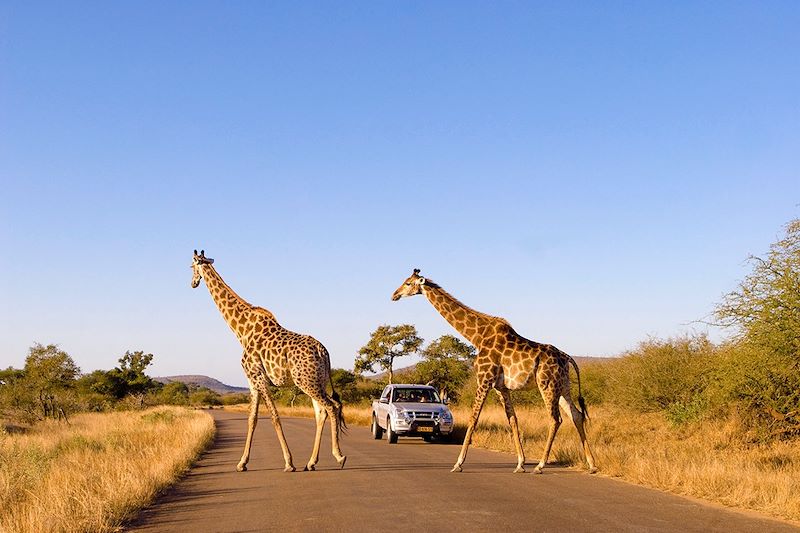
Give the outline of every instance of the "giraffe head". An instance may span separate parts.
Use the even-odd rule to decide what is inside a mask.
[[[206,258],[202,249],[199,255],[195,249],[194,251],[192,266],[193,274],[191,284],[191,288],[196,288],[199,284],[202,277],[202,266],[213,264],[214,260],[210,258]]]
[[[392,295],[392,301],[396,301],[403,297],[413,296],[422,293],[422,288],[426,282],[425,278],[419,275],[420,269],[414,269],[412,275],[405,280]]]

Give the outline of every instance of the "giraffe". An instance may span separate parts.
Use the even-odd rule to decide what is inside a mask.
[[[286,472],[295,471],[292,456],[285,439],[277,409],[268,388],[268,381],[279,387],[292,382],[311,398],[315,414],[316,431],[312,455],[303,470],[314,470],[318,460],[322,432],[327,417],[331,416],[332,452],[340,467],[344,467],[346,459],[339,447],[339,432],[346,429],[342,413],[342,405],[331,381],[329,353],[326,348],[313,337],[292,332],[282,327],[270,311],[250,304],[235,293],[224,281],[212,265],[214,260],[195,250],[192,265],[193,275],[190,287],[196,288],[203,279],[223,317],[243,347],[243,353],[241,363],[247,378],[251,393],[247,435],[243,454],[237,466],[237,471],[246,471],[254,432],[258,419],[259,401],[262,395],[267,406],[283,452]],[[325,387],[331,382],[332,395],[328,395]]]
[[[509,391],[523,388],[534,378],[550,415],[549,430],[543,454],[534,472],[539,474],[546,465],[556,433],[561,423],[559,405],[575,425],[581,440],[590,474],[596,472],[595,462],[585,435],[584,421],[588,416],[584,400],[580,392],[580,376],[577,364],[570,356],[551,345],[537,343],[520,336],[505,319],[488,315],[469,308],[432,281],[419,275],[420,269],[414,269],[413,274],[404,281],[391,297],[393,301],[423,293],[437,311],[460,333],[479,350],[474,363],[477,382],[477,390],[468,427],[459,456],[451,472],[461,472],[474,429],[489,390],[493,388],[498,395],[510,426],[518,460],[515,473],[524,472],[525,457],[520,438],[517,419],[512,403]],[[569,363],[575,368],[578,380],[579,410],[570,398]]]

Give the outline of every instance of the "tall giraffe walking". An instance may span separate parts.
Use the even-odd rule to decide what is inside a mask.
[[[531,341],[516,333],[505,319],[484,314],[469,308],[432,281],[419,275],[417,268],[392,295],[393,301],[423,293],[437,311],[460,333],[476,347],[478,352],[474,365],[477,382],[477,389],[470,420],[459,457],[452,471],[461,472],[473,432],[489,389],[494,388],[503,406],[510,426],[518,460],[515,472],[524,472],[525,459],[519,433],[517,419],[512,403],[509,391],[524,388],[534,377],[551,418],[547,439],[541,459],[534,471],[540,473],[546,464],[557,431],[561,423],[559,405],[574,424],[579,434],[590,472],[596,472],[595,462],[585,435],[584,421],[587,417],[586,407],[580,392],[580,374],[576,363],[570,356],[552,346]],[[574,366],[578,378],[579,410],[572,401],[570,391],[569,364]]]
[[[270,411],[272,420],[284,455],[285,465],[284,471],[294,471],[291,453],[286,442],[278,412],[267,385],[268,381],[279,387],[292,382],[312,399],[316,422],[316,433],[312,454],[304,470],[314,470],[318,459],[322,432],[327,416],[331,418],[332,453],[342,469],[346,460],[340,449],[339,440],[340,431],[346,428],[342,413],[342,405],[331,381],[329,353],[325,347],[313,337],[292,332],[282,327],[268,310],[250,304],[236,294],[223,280],[212,265],[213,259],[205,257],[203,250],[199,255],[195,249],[192,264],[193,275],[191,283],[192,288],[196,288],[203,279],[223,317],[243,347],[242,366],[247,377],[251,393],[248,429],[243,455],[237,466],[237,471],[246,471],[254,432],[258,419],[259,401],[262,396]],[[332,394],[328,395],[326,388],[330,381]]]

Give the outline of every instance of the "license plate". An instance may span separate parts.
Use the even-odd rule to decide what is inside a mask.
[[[433,427],[422,426],[417,428],[417,431],[423,433],[432,433],[433,431]]]

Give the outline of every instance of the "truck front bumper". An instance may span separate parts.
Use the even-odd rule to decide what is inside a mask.
[[[453,422],[442,419],[438,421],[424,420],[415,420],[407,421],[402,419],[392,421],[394,432],[401,436],[412,436],[449,435],[453,429]]]

